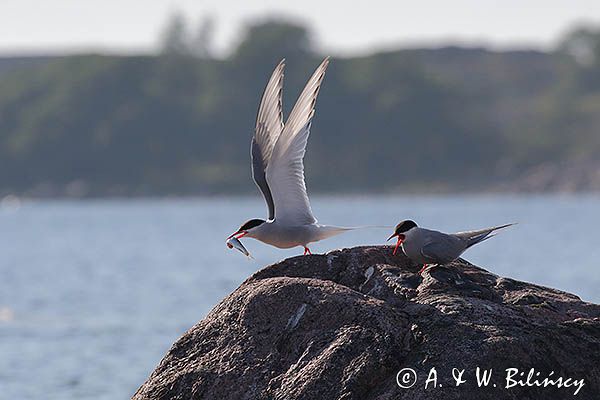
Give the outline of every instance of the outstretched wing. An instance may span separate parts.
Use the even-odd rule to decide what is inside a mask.
[[[298,99],[287,120],[285,126],[274,147],[270,161],[267,169],[266,178],[272,193],[276,211],[276,219],[291,225],[315,224],[316,220],[312,213],[305,185],[303,161],[316,101],[323,78],[329,62],[327,57],[318,67],[308,82]]]
[[[282,96],[285,60],[282,60],[275,69],[265,89],[258,111],[255,132],[251,142],[252,175],[255,182],[261,191],[268,207],[268,219],[274,219],[275,215],[275,208],[271,191],[266,179],[266,170],[269,164],[275,144],[283,129],[282,104]]]

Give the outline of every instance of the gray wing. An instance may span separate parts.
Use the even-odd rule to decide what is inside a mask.
[[[486,240],[494,236],[495,236],[494,232],[498,230],[506,228],[516,224],[511,222],[510,224],[506,224],[477,230],[461,232],[455,233],[454,235],[466,241],[467,243],[467,248]]]
[[[298,99],[287,120],[284,128],[275,145],[270,162],[267,168],[266,178],[273,195],[277,219],[290,225],[299,225],[315,223],[316,220],[312,213],[305,185],[303,161],[317,97],[329,61],[327,57],[318,67],[308,82]]]
[[[255,133],[251,143],[252,173],[253,178],[262,193],[268,208],[268,219],[275,219],[275,207],[272,194],[266,179],[266,170],[270,162],[274,146],[283,129],[282,104],[282,96],[285,60],[282,60],[275,69],[266,87],[258,110]]]
[[[432,232],[433,237],[429,238],[425,245],[422,246],[421,251],[421,255],[432,263],[441,264],[449,263],[455,260],[463,253],[466,248],[466,242],[460,238],[452,235],[444,234],[440,232]]]

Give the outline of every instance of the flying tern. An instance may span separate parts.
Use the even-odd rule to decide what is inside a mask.
[[[418,227],[414,221],[406,220],[401,222],[395,227],[395,231],[388,239],[388,241],[397,236],[397,243],[394,249],[393,254],[395,255],[400,245],[407,257],[417,264],[422,264],[423,266],[419,272],[420,275],[429,265],[441,265],[449,263],[457,259],[469,248],[477,244],[494,236],[493,232],[510,226],[515,224],[508,224],[476,230],[461,232],[450,234]]]
[[[318,67],[302,91],[285,124],[283,120],[282,103],[282,94],[285,63],[283,59],[276,67],[266,87],[259,107],[254,135],[251,142],[252,176],[263,196],[268,208],[268,219],[251,219],[242,224],[229,238],[250,237],[279,248],[289,248],[300,246],[304,247],[304,254],[311,254],[308,244],[331,237],[352,229],[319,224],[312,212],[305,184],[303,159],[315,110],[315,104],[329,61],[327,57]]]

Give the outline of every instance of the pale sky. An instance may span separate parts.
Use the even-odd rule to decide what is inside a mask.
[[[75,52],[83,50],[106,50],[116,52],[150,52],[156,50],[158,36],[168,16],[176,10],[181,10],[194,22],[206,15],[213,16],[216,22],[215,46],[222,55],[234,44],[245,23],[254,19],[269,16],[282,16],[308,23],[315,34],[319,48],[332,54],[365,54],[376,50],[401,46],[427,45],[432,46],[450,43],[491,46],[495,48],[523,47],[550,48],[557,37],[575,22],[600,23],[600,0],[424,0],[400,1],[366,0],[356,1],[299,0],[144,0],[0,0],[0,55],[38,53]]]

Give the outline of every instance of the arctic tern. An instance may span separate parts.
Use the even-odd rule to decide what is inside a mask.
[[[326,58],[318,67],[302,91],[285,124],[283,123],[282,97],[284,70],[285,64],[283,59],[276,67],[264,91],[258,112],[254,135],[251,142],[252,176],[263,196],[268,208],[268,219],[251,219],[242,224],[229,238],[250,237],[279,248],[289,248],[300,246],[304,247],[304,255],[311,254],[308,244],[328,238],[353,229],[319,224],[313,214],[310,205],[305,183],[303,159],[315,110],[315,104],[330,58]]]
[[[449,263],[457,259],[469,248],[477,244],[494,236],[493,232],[510,226],[515,224],[508,224],[476,230],[461,232],[450,234],[418,227],[414,221],[410,220],[401,221],[395,228],[395,232],[388,238],[388,241],[397,236],[397,243],[394,249],[393,254],[395,255],[400,245],[407,257],[417,264],[422,264],[423,266],[419,273],[420,274],[430,265],[441,265]]]

